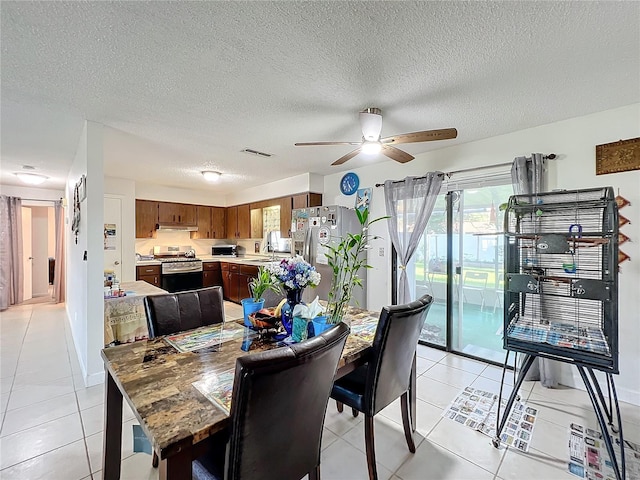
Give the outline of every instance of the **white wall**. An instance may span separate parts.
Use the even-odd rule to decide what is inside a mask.
[[[215,192],[215,184],[212,184],[211,190],[197,190],[172,187],[136,182],[135,187],[135,198],[141,199],[194,204],[216,206],[225,206],[225,196]]]
[[[619,280],[619,302],[620,374],[616,381],[620,396],[624,400],[640,406],[640,378],[637,367],[640,363],[640,324],[637,320],[637,313],[640,309],[638,286],[640,282],[640,181],[640,170],[600,176],[595,176],[595,145],[640,136],[640,103],[628,106],[460,145],[450,147],[420,155],[413,161],[404,165],[389,161],[353,170],[359,175],[361,188],[371,186],[389,179],[401,179],[408,175],[420,175],[433,170],[449,171],[512,161],[514,157],[536,153],[556,153],[560,157],[550,163],[550,188],[563,188],[568,189],[610,186],[633,203],[621,211],[632,223],[620,229],[633,240],[620,248],[632,258],[621,265]],[[390,302],[390,262],[388,254],[378,257],[378,248],[370,251],[369,262],[374,268],[369,271],[368,308],[377,309]],[[341,194],[338,187],[344,172],[324,177],[324,203],[352,206],[354,199]],[[385,214],[383,189],[374,187],[370,213],[374,218]],[[561,371],[561,383],[580,388],[582,383],[574,369],[563,363]],[[371,232],[385,237],[385,241],[378,241],[375,246],[384,244],[386,254],[391,250],[385,225],[381,221]]]
[[[103,305],[103,199],[104,192],[102,125],[92,122],[85,122],[74,160],[67,179],[66,197],[68,201],[67,213],[67,276],[66,307],[73,337],[84,380],[86,385],[93,385],[103,381],[103,364],[99,353],[104,344]],[[87,198],[81,202],[81,216],[79,233],[77,239],[70,230],[73,218],[73,193],[75,184],[84,173],[87,178]],[[85,251],[88,257],[84,261]]]
[[[56,201],[65,196],[65,191],[42,188],[36,188],[23,186],[9,185],[4,185],[0,185],[0,194],[18,197],[46,201]]]
[[[309,173],[303,174],[255,187],[240,189],[226,196],[226,205],[234,205],[250,203],[272,198],[276,198],[310,191],[313,192],[321,192],[323,188],[320,176]]]

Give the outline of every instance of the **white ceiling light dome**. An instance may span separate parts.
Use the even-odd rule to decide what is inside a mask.
[[[39,174],[33,173],[19,172],[14,174],[23,182],[30,185],[39,185],[46,181],[49,177]]]
[[[205,179],[206,180],[210,182],[217,182],[220,178],[222,174],[221,172],[213,171],[203,171],[201,172]]]

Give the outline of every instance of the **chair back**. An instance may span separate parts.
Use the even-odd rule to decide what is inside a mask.
[[[467,288],[482,290],[486,289],[487,284],[488,280],[488,272],[483,272],[465,271],[463,286]]]
[[[298,344],[237,358],[230,416],[231,420],[226,479],[279,480],[300,479],[319,465],[322,432],[327,405],[335,374],[349,330],[347,325],[341,323],[322,334]]]
[[[372,348],[372,353],[367,374],[363,404],[366,414],[373,416],[408,390],[412,365],[420,334],[429,309],[433,302],[433,297],[425,295],[417,300],[407,304],[383,307],[374,338]]]
[[[150,338],[174,333],[199,327],[224,322],[224,301],[221,287],[217,286],[202,289],[171,294],[155,295],[146,296],[143,300],[146,314],[149,333]]]

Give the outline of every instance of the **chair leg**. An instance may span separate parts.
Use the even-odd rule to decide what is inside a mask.
[[[318,465],[312,470],[308,473],[309,480],[320,480],[320,466]]]
[[[344,406],[342,402],[340,402],[336,401],[337,412],[341,413],[343,412],[343,408]]]
[[[352,415],[354,418],[358,417],[359,413],[358,409],[352,408]]]
[[[159,462],[159,458],[156,452],[154,450],[153,454],[152,463],[153,468],[158,468]]]
[[[406,441],[410,452],[414,454],[416,450],[414,440],[413,441],[412,428],[410,418],[408,400],[409,400],[408,395],[409,396],[408,392],[404,392],[401,397],[401,408],[403,424],[405,436]]]
[[[377,472],[375,456],[374,422],[374,417],[365,414],[365,441],[367,462],[368,466],[369,478],[371,480],[377,480]]]

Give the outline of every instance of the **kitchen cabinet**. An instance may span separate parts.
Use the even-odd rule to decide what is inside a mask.
[[[203,287],[222,286],[224,290],[222,275],[221,266],[219,262],[203,262]]]
[[[291,237],[292,208],[292,197],[285,197],[280,200],[280,227],[281,237],[286,238]]]
[[[225,233],[226,230],[225,225],[225,207],[196,206],[198,231],[191,232],[190,238],[195,239],[217,239],[226,238]]]
[[[148,283],[157,287],[161,287],[161,265],[149,265],[145,266],[136,266],[136,280],[143,281]]]
[[[243,239],[250,238],[251,232],[251,218],[250,205],[248,204],[243,205],[228,207],[226,211],[226,237],[229,238]]]
[[[195,239],[212,239],[212,218],[211,207],[205,206],[196,206],[197,224],[198,230],[190,233],[190,238]]]
[[[322,194],[316,193],[308,192],[306,193],[300,194],[292,196],[293,209],[303,208],[317,206],[322,206]]]
[[[242,265],[224,262],[220,262],[220,269],[223,288],[223,294],[225,299],[236,303],[240,303],[242,299],[247,298],[251,296],[250,290],[248,284],[251,279],[257,276],[258,266]]]
[[[195,205],[165,202],[158,202],[158,223],[163,224],[169,224],[185,226],[196,226],[197,209]]]
[[[135,213],[136,221],[136,238],[153,238],[155,233],[156,226],[158,222],[158,202],[156,201],[140,200],[136,199],[136,209]]]
[[[222,207],[211,207],[211,211],[212,221],[211,219],[212,237],[210,238],[219,239],[226,238],[226,209]]]

